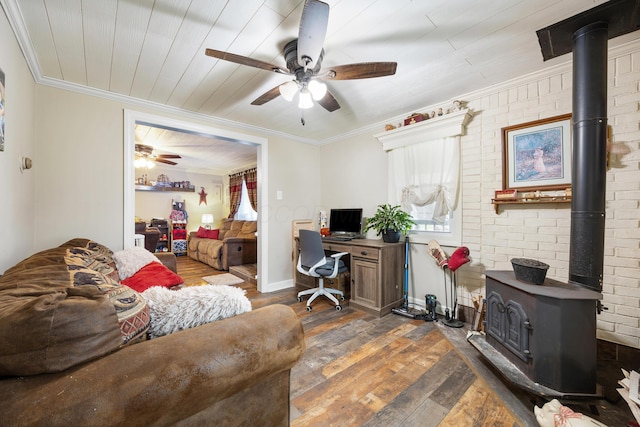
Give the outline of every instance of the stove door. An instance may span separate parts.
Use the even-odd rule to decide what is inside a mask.
[[[517,302],[510,300],[505,304],[503,298],[498,292],[491,291],[487,300],[487,333],[497,340],[519,358],[527,363],[532,357],[529,347],[529,341],[530,323],[526,314],[521,305]]]

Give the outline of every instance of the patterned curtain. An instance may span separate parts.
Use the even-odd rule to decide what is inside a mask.
[[[243,177],[243,173],[238,173],[229,176],[230,205],[230,213],[228,218],[233,218],[238,210],[240,204],[241,198],[242,187]]]
[[[257,189],[257,171],[255,168],[249,170],[245,172],[245,176],[244,177],[246,185],[248,192],[249,199],[252,207],[257,212],[258,203],[257,205],[258,200]]]

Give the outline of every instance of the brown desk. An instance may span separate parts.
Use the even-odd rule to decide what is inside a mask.
[[[381,240],[361,239],[354,239],[350,241],[323,241],[323,246],[327,254],[346,252],[350,254],[341,258],[349,268],[351,289],[349,305],[356,308],[380,317],[390,313],[392,308],[402,306],[403,300],[404,242],[385,243]],[[296,271],[294,280],[297,289],[302,290],[317,287],[315,279]],[[293,263],[297,263],[297,256],[299,252],[298,241],[296,238],[296,258]],[[328,280],[325,280],[325,286],[332,287]]]

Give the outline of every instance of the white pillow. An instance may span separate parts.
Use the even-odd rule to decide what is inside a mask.
[[[143,247],[134,247],[118,251],[113,254],[113,258],[116,264],[120,280],[123,280],[132,276],[144,266],[152,262],[160,262],[160,260],[153,254]]]
[[[201,286],[189,286],[174,290],[156,286],[149,288],[141,294],[149,305],[151,321],[149,331],[149,337],[154,338],[169,334],[233,316],[252,310],[251,302],[245,295],[246,291],[241,288],[225,285],[203,285]]]

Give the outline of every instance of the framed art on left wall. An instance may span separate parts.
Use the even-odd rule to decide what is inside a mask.
[[[5,76],[4,72],[0,67],[0,151],[4,151],[5,143],[5,114],[4,116],[5,110]]]

